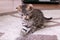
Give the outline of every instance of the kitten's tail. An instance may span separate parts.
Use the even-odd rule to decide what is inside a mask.
[[[45,20],[51,20],[52,18],[53,17],[48,18],[44,17]]]

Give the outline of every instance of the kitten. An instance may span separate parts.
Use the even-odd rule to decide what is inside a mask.
[[[26,35],[32,33],[33,33],[37,30],[39,29],[37,28],[43,28],[45,22],[46,22],[52,19],[52,18],[53,17],[49,18],[44,17],[44,16],[41,10],[33,8],[33,5],[31,4],[21,4],[23,5],[19,5],[16,9],[20,12],[22,12],[22,14],[21,15],[24,20],[24,21],[26,25],[23,26],[26,27],[22,29],[27,33],[25,33]],[[24,32],[23,31],[23,33],[24,33]]]

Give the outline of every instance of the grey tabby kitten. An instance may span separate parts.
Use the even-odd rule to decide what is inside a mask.
[[[23,26],[26,27],[22,29],[26,32],[25,35],[27,35],[31,33],[33,33],[39,29],[39,28],[43,28],[44,27],[44,23],[47,21],[51,20],[52,18],[53,17],[49,18],[44,17],[44,16],[41,10],[33,8],[33,5],[31,4],[21,4],[23,5],[19,5],[16,9],[20,12],[22,12],[21,16],[22,16],[26,25]],[[23,31],[23,33],[24,33],[24,32]]]

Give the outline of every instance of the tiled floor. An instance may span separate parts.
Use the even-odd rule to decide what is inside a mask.
[[[21,23],[22,23],[21,19],[19,18],[14,17],[9,15],[5,16],[0,16],[0,32],[4,33],[0,38],[0,40],[14,40],[18,37],[19,37],[21,27],[22,27]],[[35,34],[48,35],[57,35],[58,39],[59,40],[60,40],[60,23],[59,25],[45,28],[37,31],[38,32],[33,33]],[[42,10],[45,16],[47,17],[60,18],[60,14],[60,10]],[[57,23],[52,23],[52,22],[46,25],[53,25]],[[55,19],[57,20],[53,20],[51,21],[60,22],[60,19],[59,20]]]

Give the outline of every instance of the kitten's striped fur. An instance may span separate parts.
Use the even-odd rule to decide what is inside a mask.
[[[51,18],[46,18],[46,17],[45,18],[41,10],[38,9],[35,9],[35,8],[34,9],[32,4],[23,4],[17,7],[17,9],[18,11],[22,12],[21,16],[23,17],[24,21],[25,21],[26,25],[24,25],[25,28],[22,28],[22,30],[24,30],[26,32],[24,33],[26,36],[27,34],[35,32],[38,28],[42,28],[44,26],[45,21],[48,21],[52,19],[52,17]],[[26,29],[25,29],[26,28]],[[26,34],[25,33],[26,33]]]

